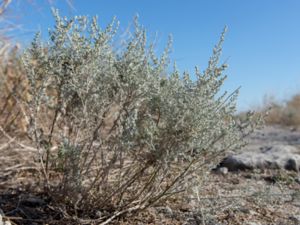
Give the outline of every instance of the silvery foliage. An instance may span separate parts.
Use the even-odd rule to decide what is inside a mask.
[[[219,62],[225,30],[221,36],[220,41],[215,47],[206,69],[202,73],[196,67],[194,79],[186,72],[181,75],[175,64],[173,71],[169,72],[171,40],[159,58],[154,53],[154,43],[147,44],[145,29],[135,20],[134,30],[119,48],[114,47],[118,24],[115,19],[104,30],[99,27],[96,16],[89,22],[87,17],[81,16],[70,19],[60,17],[57,10],[53,10],[56,22],[55,29],[49,31],[49,41],[45,44],[38,34],[25,53],[23,58],[30,86],[31,99],[27,106],[30,119],[29,133],[40,149],[44,173],[53,168],[64,173],[63,185],[83,193],[76,202],[90,201],[93,197],[98,199],[92,203],[102,206],[106,204],[118,205],[118,209],[139,204],[141,208],[148,206],[163,198],[182,191],[193,182],[191,176],[200,169],[211,168],[226,151],[238,149],[244,145],[243,137],[253,130],[255,124],[252,112],[242,121],[235,118],[237,90],[230,94],[220,94],[220,89],[226,77],[222,73],[228,66]],[[58,154],[49,150],[56,144],[60,147]],[[105,121],[110,115],[113,120],[109,127]],[[73,192],[68,192],[69,198],[74,197]]]

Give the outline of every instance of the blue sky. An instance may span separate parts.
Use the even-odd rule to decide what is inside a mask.
[[[168,35],[172,34],[174,42],[171,59],[176,60],[181,73],[185,70],[193,72],[194,66],[199,66],[201,70],[205,69],[213,47],[217,42],[223,28],[227,24],[228,30],[223,49],[222,60],[228,60],[229,67],[225,74],[229,76],[223,88],[232,92],[238,86],[242,86],[238,104],[238,110],[250,109],[255,106],[261,104],[264,94],[273,95],[279,99],[287,98],[298,91],[300,92],[300,0],[294,0],[184,0],[126,0],[72,0],[74,9],[62,0],[53,1],[53,5],[59,9],[62,15],[71,16],[79,14],[92,16],[98,14],[100,23],[104,27],[115,15],[120,22],[121,30],[126,30],[135,15],[139,14],[140,23],[147,29],[150,39],[158,33],[158,45],[162,48],[166,44]],[[25,43],[32,38],[35,32],[40,30],[46,35],[48,27],[52,27],[54,22],[50,11],[50,7],[46,0],[32,0],[31,6],[23,0],[19,0],[12,5],[10,10],[17,23],[22,25],[22,29],[17,37]]]

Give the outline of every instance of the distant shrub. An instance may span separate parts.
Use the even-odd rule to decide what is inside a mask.
[[[24,113],[20,104],[18,104],[18,100],[17,96],[24,100],[28,100],[27,86],[26,77],[24,74],[24,68],[20,59],[18,51],[18,48],[14,48],[6,53],[6,57],[0,58],[0,126],[7,132],[14,132],[14,134],[24,134],[26,131],[27,122],[24,116]]]
[[[265,121],[268,124],[273,125],[290,126],[299,127],[300,125],[300,95],[296,94],[286,101],[282,102],[278,101],[273,98],[270,98],[265,101],[265,106],[260,110],[263,111],[268,111],[268,115],[266,116]]]
[[[249,113],[244,120],[235,119],[235,102],[238,95],[238,90],[230,94],[218,94],[226,76],[222,75],[227,65],[218,65],[224,33],[214,49],[206,70],[201,73],[197,68],[195,74],[196,80],[192,80],[187,72],[181,75],[174,65],[174,71],[169,72],[169,61],[170,42],[160,58],[154,54],[153,44],[146,43],[146,33],[136,20],[134,30],[129,38],[124,40],[121,48],[115,48],[113,42],[119,24],[115,20],[103,30],[98,26],[96,16],[90,22],[83,15],[70,20],[60,17],[57,10],[53,10],[56,22],[55,29],[50,31],[48,43],[42,42],[38,33],[31,45],[26,51],[23,58],[29,83],[30,101],[23,103],[30,121],[28,133],[37,145],[46,189],[56,201],[60,201],[67,205],[68,212],[79,217],[84,213],[92,218],[96,217],[96,211],[101,211],[98,222],[108,223],[115,218],[127,213],[142,210],[176,194],[183,193],[194,183],[193,174],[208,170],[228,151],[237,149],[244,145],[243,137],[249,134],[257,123],[251,119],[253,114]]]

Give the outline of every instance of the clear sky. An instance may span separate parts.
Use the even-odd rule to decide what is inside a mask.
[[[70,16],[77,15],[98,15],[100,23],[104,27],[115,15],[120,22],[121,29],[125,30],[131,22],[135,15],[139,14],[140,22],[147,30],[150,37],[154,37],[156,32],[158,33],[158,45],[163,48],[166,43],[168,35],[172,34],[174,42],[171,59],[176,60],[180,71],[188,70],[192,73],[195,65],[199,66],[201,70],[205,69],[213,47],[217,42],[224,25],[229,26],[224,45],[222,60],[228,60],[229,68],[226,72],[228,76],[224,89],[231,91],[240,86],[242,87],[238,103],[238,110],[249,109],[261,102],[265,94],[274,95],[279,98],[286,98],[300,90],[300,0],[294,0],[167,0],[72,0],[73,9],[63,0],[52,1],[54,6],[58,8],[62,15]],[[18,0],[11,7],[11,14],[15,16],[17,23],[22,24],[21,39],[25,42],[31,39],[36,31],[40,30],[46,35],[47,28],[53,26],[53,20],[47,0],[31,0],[31,6],[24,0]]]

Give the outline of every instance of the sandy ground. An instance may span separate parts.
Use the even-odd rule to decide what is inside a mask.
[[[205,183],[198,190],[199,195],[197,198],[196,192],[191,193],[190,199],[186,199],[179,204],[176,200],[169,203],[170,207],[159,206],[151,208],[146,211],[131,217],[129,222],[125,217],[115,224],[220,224],[240,224],[257,225],[270,224],[295,225],[300,224],[300,176],[299,172],[294,171],[263,169],[255,169],[257,170],[226,172],[210,172],[205,179]],[[20,146],[17,140],[13,140],[6,137],[2,137],[0,147],[0,208],[3,212],[6,218],[11,218],[12,224],[45,224],[43,221],[49,214],[55,222],[55,216],[51,211],[51,207],[45,208],[38,198],[33,201],[29,199],[28,190],[38,182],[35,178],[39,176],[37,168],[37,161],[35,151],[27,145]],[[271,144],[278,143],[296,146],[300,148],[300,131],[275,127],[267,127],[261,131],[255,133],[249,140],[250,144]],[[57,223],[53,222],[53,224],[69,224],[67,223]]]

